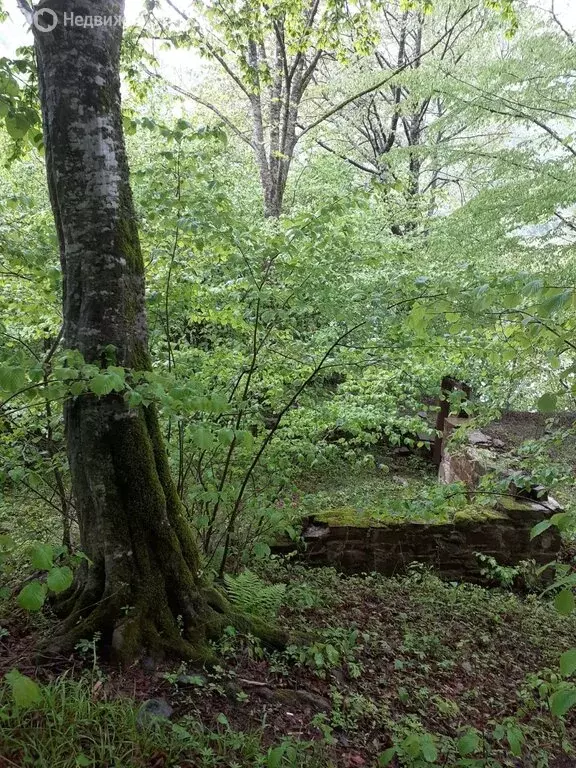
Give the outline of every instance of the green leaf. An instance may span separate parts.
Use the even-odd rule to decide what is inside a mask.
[[[540,412],[545,413],[554,413],[557,408],[557,395],[550,393],[546,393],[539,398],[537,402],[537,407]]]
[[[223,725],[228,726],[229,726],[229,722],[227,717],[222,713],[219,713],[217,717],[217,722]]]
[[[114,391],[121,392],[125,386],[125,374],[124,369],[112,366],[106,370],[98,372],[94,375],[89,384],[90,391],[99,396],[103,396],[109,394]]]
[[[572,518],[570,514],[566,512],[554,514],[550,519],[551,524],[557,527],[561,531],[567,528],[572,522]]]
[[[86,755],[82,753],[76,756],[76,766],[84,767],[87,766],[93,766],[93,760]]]
[[[457,743],[457,748],[460,755],[464,757],[465,756],[473,754],[479,749],[480,743],[480,739],[478,734],[475,730],[470,730],[461,736]]]
[[[549,701],[551,713],[557,717],[563,717],[576,703],[576,688],[572,687],[563,689],[557,691],[551,696]]]
[[[389,765],[397,753],[397,747],[390,747],[383,753],[379,756],[378,761],[378,766],[384,767]]]
[[[221,445],[227,446],[231,444],[234,439],[234,430],[227,428],[223,428],[218,433],[218,440]]]
[[[91,379],[89,386],[90,391],[99,396],[103,396],[111,393],[114,389],[114,382],[112,377],[107,375],[104,373],[98,373]]]
[[[33,612],[39,611],[42,607],[46,599],[47,589],[45,585],[36,580],[35,580],[24,586],[20,592],[17,599],[20,606],[26,610]]]
[[[12,394],[17,392],[25,386],[26,382],[26,374],[23,368],[9,366],[2,364],[0,367],[0,388]]]
[[[213,443],[212,436],[211,432],[207,429],[203,427],[199,427],[195,429],[192,435],[193,442],[202,450],[207,450],[212,447]]]
[[[5,119],[6,128],[8,133],[12,139],[17,140],[23,138],[30,128],[30,124],[26,117],[21,114],[9,115],[8,114]]]
[[[133,408],[137,407],[142,404],[143,398],[139,391],[131,390],[128,395],[128,403],[129,407]]]
[[[546,530],[551,527],[552,523],[550,520],[543,520],[534,526],[531,531],[530,536],[531,540],[538,536]]]
[[[436,747],[430,735],[426,733],[426,735],[422,737],[421,746],[422,754],[426,762],[433,763],[437,760],[438,754]]]
[[[522,751],[522,746],[524,742],[524,737],[523,733],[519,727],[511,725],[507,729],[507,738],[512,754],[517,757],[521,755]]]
[[[49,570],[53,565],[53,550],[51,546],[46,544],[38,543],[33,546],[30,553],[30,557],[32,565],[35,569],[44,570]]]
[[[54,567],[48,572],[47,583],[48,588],[57,594],[63,592],[71,586],[73,579],[73,572],[68,566]]]
[[[41,692],[39,686],[30,678],[21,674],[17,669],[13,669],[4,676],[11,689],[12,696],[15,702],[18,707],[28,707],[41,701]]]
[[[257,541],[254,545],[253,549],[255,557],[259,558],[263,558],[268,557],[271,553],[271,549],[269,545],[265,542]]]
[[[568,615],[573,612],[575,605],[574,596],[571,590],[565,589],[556,595],[554,602],[555,607],[558,612],[563,615]]]
[[[284,744],[277,747],[269,750],[266,761],[267,768],[280,768],[285,752]]]
[[[562,675],[566,677],[572,675],[576,670],[576,647],[563,653],[560,659],[560,670]]]

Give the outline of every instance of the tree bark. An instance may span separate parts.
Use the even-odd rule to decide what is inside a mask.
[[[198,548],[187,525],[170,472],[155,408],[130,408],[120,393],[99,397],[87,394],[68,399],[65,409],[67,447],[81,535],[81,547],[92,563],[82,568],[73,587],[59,607],[63,619],[48,650],[68,653],[80,638],[91,638],[97,631],[117,661],[128,662],[141,655],[205,658],[209,639],[229,623],[243,623],[220,594],[202,583]],[[87,362],[106,367],[112,355],[115,364],[140,371],[150,369],[144,287],[144,270],[122,130],[119,64],[122,30],[121,25],[63,26],[64,14],[113,18],[124,13],[124,1],[94,0],[50,0],[40,5],[57,12],[59,23],[52,32],[35,32],[49,187],[60,245],[63,285],[64,347],[79,350]]]

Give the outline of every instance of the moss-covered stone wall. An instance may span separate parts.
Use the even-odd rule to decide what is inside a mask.
[[[373,524],[361,518],[356,525],[348,513],[340,518],[337,509],[308,521],[303,530],[304,549],[303,558],[311,565],[331,566],[348,573],[377,572],[389,575],[401,572],[412,562],[419,562],[433,567],[444,577],[457,580],[481,581],[481,567],[475,553],[479,552],[493,557],[500,565],[514,565],[523,560],[534,560],[540,566],[556,559],[560,548],[560,536],[558,530],[553,526],[532,541],[529,534],[536,523],[558,512],[558,506],[551,500],[542,503],[525,500],[503,500],[485,514],[457,515],[451,522],[421,522],[406,520]]]

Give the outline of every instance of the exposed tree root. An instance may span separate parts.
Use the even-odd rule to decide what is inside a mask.
[[[122,590],[103,595],[90,571],[87,578],[84,574],[56,608],[57,613],[63,618],[56,632],[40,650],[40,657],[44,659],[69,656],[81,640],[92,640],[98,632],[100,651],[111,661],[123,666],[145,657],[161,660],[175,658],[197,663],[209,663],[216,660],[210,641],[219,639],[227,626],[234,626],[239,632],[256,636],[268,647],[281,649],[287,645],[287,634],[257,619],[236,611],[223,594],[214,587],[201,587],[188,602],[195,609],[186,623],[183,614],[175,614],[167,601],[129,606],[126,591]]]

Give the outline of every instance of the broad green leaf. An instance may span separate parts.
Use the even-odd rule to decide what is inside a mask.
[[[537,407],[540,412],[545,413],[554,413],[557,408],[557,395],[550,393],[546,393],[539,398],[537,402]]]
[[[223,428],[218,433],[218,441],[223,445],[227,446],[231,444],[234,438],[234,430],[227,428]]]
[[[266,760],[266,764],[267,768],[279,768],[282,764],[285,752],[284,745],[279,746],[269,750]]]
[[[202,450],[207,450],[212,447],[213,443],[212,435],[210,431],[204,427],[197,427],[192,434],[192,438],[196,446]]]
[[[13,669],[4,676],[11,689],[12,696],[15,702],[18,707],[28,707],[41,701],[41,692],[39,686],[30,678],[22,674],[17,669]]]
[[[397,747],[390,747],[383,753],[379,756],[378,761],[378,765],[383,768],[390,765],[391,762],[397,753]]]
[[[26,382],[26,374],[23,368],[0,364],[0,388],[12,394],[17,392],[25,386]]]
[[[568,615],[573,612],[575,605],[574,596],[572,591],[568,589],[565,589],[556,595],[554,602],[555,607],[558,612],[563,615]]]
[[[47,590],[46,586],[38,581],[34,580],[23,587],[19,594],[17,599],[20,606],[26,610],[33,612],[39,611],[44,604],[46,598]]]
[[[436,747],[430,735],[426,734],[422,739],[421,744],[422,754],[426,762],[433,763],[437,760],[438,754]]]
[[[12,115],[8,114],[5,119],[6,130],[12,139],[17,140],[23,138],[30,128],[30,124],[26,117],[21,114],[16,114]]]
[[[223,713],[219,713],[219,714],[216,719],[218,723],[223,724],[221,725],[229,726],[229,722],[227,717]]]
[[[129,407],[133,408],[137,407],[142,404],[143,398],[139,391],[131,390],[128,394],[127,398]]]
[[[48,572],[47,583],[48,588],[57,594],[63,592],[71,586],[73,579],[73,572],[68,566],[54,567]]]
[[[560,659],[560,670],[563,676],[567,677],[573,674],[576,670],[576,647],[563,653]]]
[[[572,522],[572,516],[566,512],[554,514],[550,519],[551,524],[557,527],[561,531],[567,528]]]
[[[111,393],[113,390],[113,383],[109,377],[102,373],[97,373],[92,379],[89,384],[90,390],[95,394],[101,396]]]
[[[552,523],[550,520],[543,520],[534,526],[531,531],[530,536],[531,540],[538,536],[546,530],[551,527]]]
[[[508,742],[510,746],[511,751],[514,756],[520,756],[522,752],[522,746],[524,742],[524,737],[523,733],[519,727],[512,725],[510,725],[507,729],[506,733]]]
[[[90,391],[99,396],[103,396],[109,394],[114,391],[120,391],[123,389],[124,383],[123,379],[118,375],[114,373],[98,372],[91,380],[89,384]]]
[[[51,546],[47,544],[39,543],[33,545],[30,554],[31,565],[35,568],[41,570],[49,570],[53,564],[53,550]]]
[[[268,557],[271,553],[270,547],[267,543],[263,542],[256,542],[253,549],[254,555],[258,558],[263,558]]]
[[[551,697],[549,702],[551,712],[554,716],[563,717],[576,703],[576,688],[574,687],[557,690]]]
[[[479,749],[480,743],[480,738],[477,732],[473,730],[470,730],[460,737],[457,743],[457,748],[460,755],[464,757],[465,756],[473,754]]]

